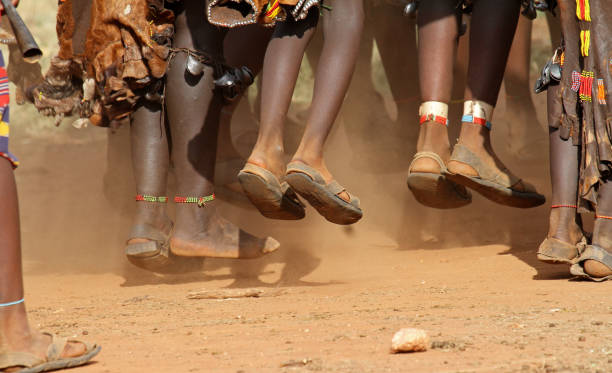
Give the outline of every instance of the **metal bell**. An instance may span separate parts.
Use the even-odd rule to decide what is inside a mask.
[[[556,81],[561,81],[562,69],[560,65],[561,64],[554,63],[552,65],[551,63],[549,74],[551,78],[552,79]]]
[[[197,58],[190,54],[189,54],[186,61],[186,70],[192,75],[197,77],[198,76],[202,75],[204,70],[204,64],[197,59]]]
[[[413,2],[408,3],[404,8],[403,12],[404,16],[411,16],[415,14],[417,10],[418,6],[416,2],[413,1]]]

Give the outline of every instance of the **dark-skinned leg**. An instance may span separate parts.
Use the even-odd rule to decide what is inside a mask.
[[[420,3],[417,22],[418,26],[418,41],[419,79],[422,102],[433,101],[449,104],[450,100],[453,82],[453,67],[458,35],[458,19],[455,7],[457,2],[453,0],[429,0]],[[434,121],[428,121],[421,124],[417,144],[417,152],[428,151],[438,154],[446,164],[450,156],[450,145],[447,126]],[[421,158],[413,163],[411,171],[422,172],[440,173],[440,165],[431,158]]]
[[[598,216],[595,220],[593,234],[592,244],[600,247],[612,255],[612,219],[609,217],[612,217],[612,182],[608,181],[600,183],[599,194],[599,199],[596,210],[596,216]],[[612,275],[612,269],[605,265],[595,260],[586,260],[584,263],[584,271],[592,277],[603,277]]]
[[[518,25],[509,55],[504,78],[507,112],[513,114],[509,117],[514,119],[509,129],[509,140],[507,144],[511,154],[524,158],[537,154],[538,149],[537,142],[543,143],[543,130],[538,122],[535,107],[531,98],[530,63],[530,57],[532,21],[524,17],[519,17]]]
[[[340,0],[329,2],[333,10],[326,13],[323,19],[324,44],[316,72],[313,98],[304,134],[293,160],[307,164],[319,171],[328,184],[333,178],[326,166],[323,157],[324,144],[335,121],[342,104],[352,77],[359,48],[364,21],[363,2],[359,0],[351,1]],[[349,202],[350,196],[344,191],[339,196]]]
[[[229,30],[224,42],[224,53],[227,64],[231,66],[247,66],[255,76],[259,75],[263,67],[264,58],[267,45],[271,37],[273,30],[259,25],[250,25]],[[221,109],[221,122],[219,132],[219,137],[218,156],[219,160],[241,158],[238,150],[236,150],[232,140],[231,131],[231,125],[233,114],[244,95],[241,95],[231,103],[223,105]],[[255,122],[250,121],[248,117],[243,117],[244,121],[237,123],[240,127],[254,127]],[[231,175],[235,178],[236,171]],[[244,53],[245,50],[249,50],[249,53]]]
[[[512,0],[497,2],[479,0],[474,3],[470,34],[470,55],[468,71],[468,82],[465,94],[466,100],[477,100],[494,107],[497,100],[507,60],[519,15],[520,1]],[[490,139],[490,131],[484,126],[479,124],[463,122],[458,143],[464,146],[477,156],[482,162],[499,174],[505,173],[506,168],[493,151]],[[451,172],[469,176],[479,176],[476,170],[464,162],[450,161],[448,167]],[[516,191],[533,191],[526,183],[518,182],[511,188]]]
[[[248,162],[267,169],[280,179],[285,172],[285,165],[283,139],[284,125],[305,50],[314,32],[318,18],[317,10],[313,9],[305,20],[296,22],[292,21],[281,22],[277,25],[265,55],[262,79],[262,89],[260,123],[258,138],[249,158]]]
[[[576,206],[579,175],[579,147],[574,145],[571,140],[564,140],[560,138],[558,130],[550,128],[550,169],[552,189],[552,195],[551,200],[552,206],[563,206],[552,208],[550,213],[548,237],[552,237],[565,242],[572,244],[578,243],[583,236],[580,218],[576,208],[564,206]]]
[[[169,152],[166,128],[162,118],[161,106],[154,104],[146,104],[139,107],[132,115],[130,134],[133,171],[136,184],[136,194],[159,197],[167,195],[167,178],[169,163]],[[139,201],[136,204],[136,211],[134,219],[134,225],[148,225],[164,233],[169,234],[172,224],[166,213],[167,203]],[[132,238],[128,243],[146,242],[148,239],[138,238]]]
[[[19,300],[24,297],[24,292],[22,276],[19,217],[16,186],[11,164],[5,158],[0,158],[0,303],[7,303]],[[25,352],[34,354],[42,358],[46,357],[47,350],[51,341],[50,337],[31,329],[28,322],[25,303],[0,308],[0,352]],[[62,357],[74,357],[85,353],[85,345],[78,343],[68,343],[62,353]]]
[[[213,194],[214,178],[218,130],[218,111],[209,116],[208,109],[212,101],[222,99],[214,96],[213,69],[207,65],[202,76],[194,77],[185,72],[186,55],[179,52],[171,62],[167,75],[166,101],[173,144],[172,155],[175,167],[177,180],[177,195],[187,197],[200,197]],[[175,229],[171,242],[171,249],[174,254],[181,256],[197,256],[239,258],[252,258],[261,256],[278,248],[278,243],[270,238],[260,239],[241,230],[236,226],[220,217],[213,202],[201,207],[194,203],[177,204]],[[207,23],[204,16],[205,3],[198,0],[184,1],[184,11],[179,13],[175,23],[176,31],[174,47],[195,49],[212,55],[222,56],[222,44],[225,31]]]

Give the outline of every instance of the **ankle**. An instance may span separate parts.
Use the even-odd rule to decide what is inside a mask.
[[[32,332],[29,326],[24,304],[22,304],[0,308],[0,346],[18,347],[27,344],[32,337]],[[0,347],[1,350],[4,347]]]
[[[575,243],[579,242],[583,235],[579,217],[573,205],[553,205],[549,218],[549,237],[555,238],[564,241],[564,242]]]
[[[607,250],[607,251],[612,252],[612,214],[596,213],[596,217],[594,225],[593,238],[592,243]]]
[[[462,122],[462,125],[459,138],[458,143],[468,147],[473,150],[482,148],[486,148],[490,142],[490,131],[484,127],[480,125],[472,123],[466,122]]]
[[[166,212],[167,203],[162,203],[158,202],[156,203],[140,201],[137,204],[135,215],[135,220],[153,224],[164,223],[169,219]]]
[[[448,126],[432,121],[421,123],[417,144],[417,150],[433,150],[437,152],[443,150],[449,151],[450,147],[450,143],[448,135]]]

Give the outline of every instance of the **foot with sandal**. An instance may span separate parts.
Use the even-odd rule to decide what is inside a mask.
[[[283,129],[304,52],[313,35],[319,19],[319,11],[315,6],[304,20],[288,19],[277,24],[272,38],[267,48],[263,71],[260,130],[256,144],[245,166],[238,176],[244,192],[256,208],[266,217],[275,219],[296,220],[305,217],[304,205],[298,197],[304,198],[328,221],[338,224],[354,224],[363,216],[359,199],[334,180],[323,159],[324,144],[340,109],[354,70],[364,18],[362,1],[350,2],[332,0],[328,7],[323,9],[325,19],[323,23],[324,43],[318,65],[327,67],[316,71],[314,94],[304,134],[297,151],[290,163],[285,164]]]
[[[417,145],[417,151],[409,167],[409,172],[407,184],[417,201],[426,206],[441,209],[459,208],[471,203],[471,193],[463,186],[446,179],[448,161],[450,157],[450,145],[448,135],[448,104],[442,102],[428,101],[421,104],[419,111],[420,130]]]
[[[46,333],[41,333],[34,330],[29,326],[25,305],[22,270],[19,213],[17,191],[13,171],[18,165],[18,161],[8,149],[9,117],[8,92],[5,92],[3,98],[6,103],[0,110],[0,170],[0,238],[0,306],[0,372],[41,372],[74,367],[86,364],[100,352],[100,346],[74,340],[69,340]],[[3,59],[0,52],[0,74],[5,73]],[[6,75],[0,77],[6,79]]]
[[[458,142],[454,147],[448,166],[447,177],[454,182],[468,187],[494,202],[511,207],[526,208],[536,207],[545,203],[545,197],[537,192],[533,186],[517,177],[504,165],[494,152],[491,145],[490,132],[492,127],[491,120],[493,112],[493,106],[478,100],[467,100],[464,104],[464,114],[462,118],[462,126]]]
[[[570,273],[581,278],[598,282],[612,280],[612,185],[609,183],[604,183],[600,186],[599,195],[599,200],[597,204],[596,209],[592,243],[586,247],[579,257],[574,260],[574,264],[570,268]]]
[[[199,74],[192,73],[186,63],[189,56],[205,54],[213,60],[222,54],[221,48],[225,32],[207,22],[206,17],[201,17],[205,9],[205,4],[195,0],[184,1],[177,13],[175,23],[174,47],[190,52],[178,52],[170,62],[166,77],[166,106],[168,122],[164,123],[161,105],[141,105],[132,116],[132,158],[137,190],[142,195],[136,198],[139,210],[126,251],[133,261],[143,262],[143,255],[167,263],[162,270],[166,272],[180,273],[201,269],[202,258],[223,258],[246,259],[257,258],[277,250],[280,244],[271,237],[259,237],[249,233],[220,216],[215,205],[214,181],[219,123],[218,112],[223,99],[215,93],[213,67],[197,60]],[[166,195],[170,155],[172,157],[176,180],[176,195],[170,198]],[[168,202],[176,204],[176,214],[174,224],[166,217],[166,206]],[[185,111],[186,103],[191,109]],[[136,253],[141,258],[134,258]]]
[[[448,137],[445,129],[447,109],[444,105],[450,101],[455,53],[461,25],[461,11],[453,0],[432,0],[420,3],[417,18],[419,37],[419,58],[421,94],[425,101],[420,110],[422,127],[419,138],[418,152],[410,168],[408,185],[418,201],[431,207],[446,208],[460,207],[470,202],[468,194],[454,184],[472,189],[494,202],[515,207],[534,207],[544,203],[544,197],[536,192],[534,188],[513,175],[501,162],[493,152],[490,141],[490,134],[493,105],[497,99],[520,10],[520,1],[498,2],[474,2],[471,10],[469,62],[464,113],[459,140],[449,157]]]
[[[580,148],[569,138],[562,138],[562,133],[557,126],[560,121],[562,110],[561,103],[558,99],[560,95],[560,85],[550,85],[547,89],[549,128],[549,148],[550,172],[552,191],[552,204],[549,217],[549,228],[547,236],[540,245],[537,252],[537,257],[540,261],[551,264],[559,264],[572,265],[587,246],[587,238],[583,232],[581,216],[577,211],[577,203],[578,193]]]

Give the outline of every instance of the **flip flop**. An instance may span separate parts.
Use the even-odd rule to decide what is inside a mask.
[[[577,244],[570,244],[555,238],[549,237],[544,240],[540,245],[537,252],[537,256],[538,260],[551,264],[569,264],[571,265],[575,263],[575,259],[579,257],[586,247],[587,243],[586,237],[584,235]]]
[[[264,217],[282,220],[298,220],[305,217],[305,213],[304,206],[291,188],[286,182],[280,183],[277,177],[269,171],[261,167],[251,163],[247,163],[238,175],[239,181],[246,195],[251,202],[259,211]]]
[[[449,180],[445,177],[445,173],[448,173],[446,166],[441,158],[435,153],[426,151],[416,153],[409,167],[409,174],[407,180],[407,184],[417,201],[422,204],[429,207],[441,209],[449,209],[461,207],[471,203],[471,193],[462,185],[457,184]],[[437,162],[440,168],[440,173],[418,172],[413,172],[412,167],[416,161],[425,158],[431,159]]]
[[[545,203],[545,197],[537,192],[532,186],[513,175],[507,169],[501,172],[482,161],[479,157],[466,147],[460,144],[456,144],[453,150],[451,161],[457,161],[468,165],[475,169],[479,176],[471,176],[460,174],[456,174],[449,170],[446,177],[459,184],[469,187],[493,202],[508,206],[520,208],[529,208],[539,206]],[[522,183],[527,191],[520,191],[512,188]]]
[[[88,362],[100,352],[102,346],[92,345],[81,341],[64,339],[48,333],[42,333],[51,336],[52,342],[48,348],[45,359],[43,359],[33,354],[25,352],[8,352],[0,353],[0,370],[5,370],[9,368],[24,368],[16,372],[23,373],[36,373],[45,372],[81,366]],[[71,358],[60,358],[65,346],[69,342],[83,343],[86,348],[86,352],[82,355]]]
[[[584,271],[584,262],[588,260],[593,260],[601,263],[612,270],[612,254],[608,253],[606,250],[596,245],[588,245],[580,256],[570,268],[570,274],[593,281],[600,282],[608,280],[612,280],[612,274],[602,277],[594,277]]]
[[[136,266],[149,271],[164,274],[172,274],[192,272],[198,271],[202,269],[203,260],[200,258],[185,258],[174,255],[169,249],[169,239],[171,230],[167,233],[161,231],[148,224],[138,224],[133,226],[126,245],[125,252],[129,261]],[[129,243],[130,240],[139,238],[149,240],[145,242]]]
[[[360,202],[358,198],[349,194],[350,203],[339,197],[340,192],[349,192],[333,179],[330,183],[326,183],[323,177],[318,171],[311,167],[300,162],[290,162],[287,167],[286,181],[297,193],[305,199],[326,219],[334,224],[347,225],[352,224],[361,219],[363,213],[360,207]]]

